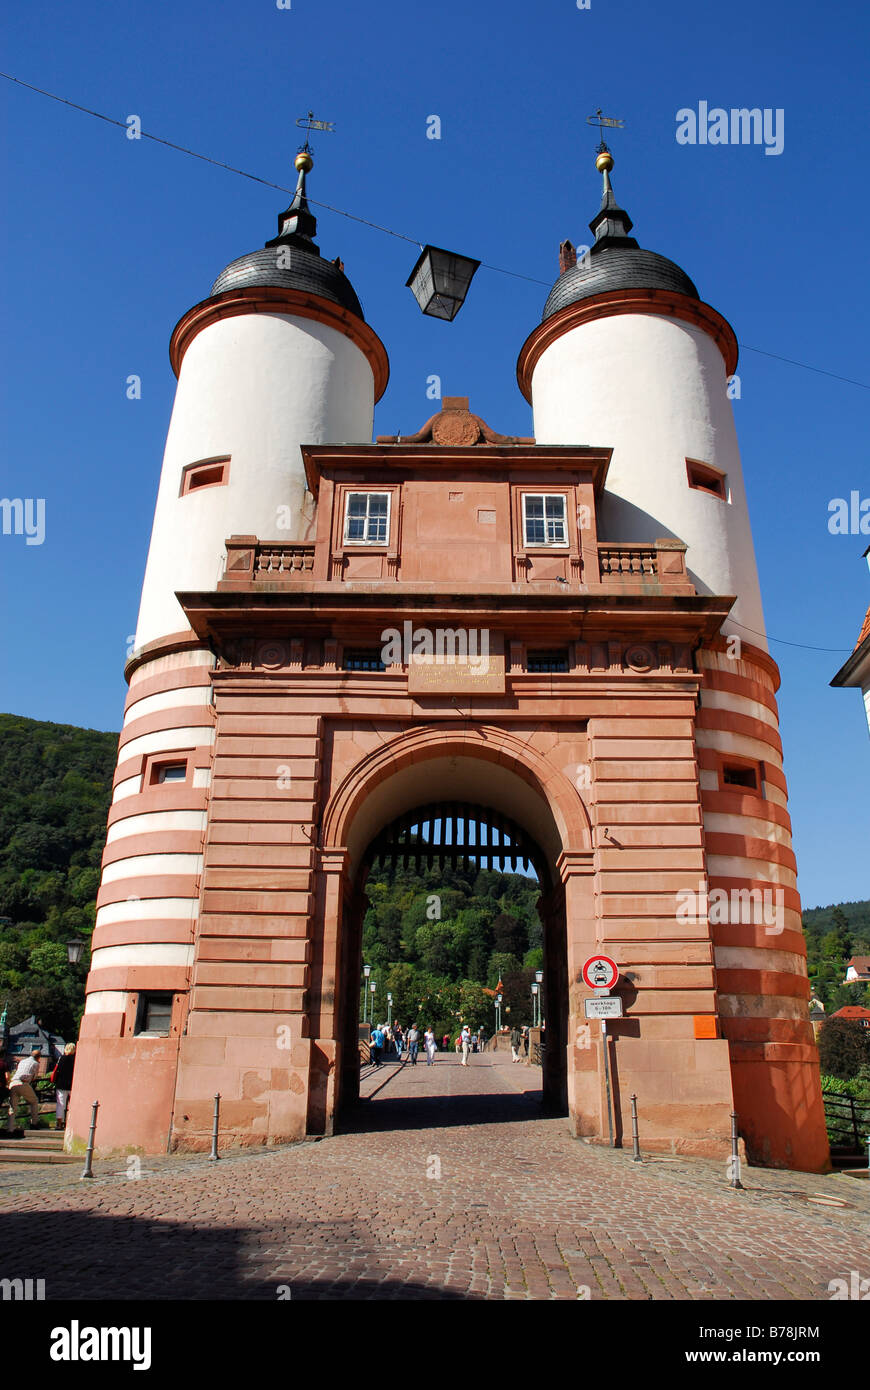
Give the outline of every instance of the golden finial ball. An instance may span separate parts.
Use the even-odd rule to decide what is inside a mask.
[[[294,163],[296,170],[308,172],[313,168],[313,159],[310,153],[306,151],[301,151],[295,158]]]
[[[603,151],[596,157],[596,167],[599,172],[610,171],[613,167],[613,158],[610,151]]]

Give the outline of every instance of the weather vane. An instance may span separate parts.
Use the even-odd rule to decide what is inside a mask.
[[[617,118],[604,117],[599,107],[593,116],[587,117],[587,124],[599,127],[599,134],[601,138],[601,142],[598,148],[598,152],[608,152],[608,147],[603,138],[603,127],[624,129],[624,120]]]
[[[330,133],[335,132],[335,126],[332,122],[315,119],[313,111],[309,111],[306,117],[297,118],[295,124],[306,130],[306,140],[300,151],[311,152],[309,140],[310,132],[314,130]]]

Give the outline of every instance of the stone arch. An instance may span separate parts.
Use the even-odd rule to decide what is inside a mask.
[[[365,756],[349,771],[331,796],[323,815],[321,847],[324,851],[348,849],[351,873],[356,869],[363,841],[371,838],[391,817],[396,809],[411,809],[396,802],[379,816],[376,790],[420,764],[471,758],[502,769],[502,784],[505,772],[525,783],[530,794],[525,803],[514,807],[513,815],[540,844],[542,824],[534,822],[534,797],[542,803],[552,820],[552,831],[541,845],[554,863],[560,853],[570,851],[592,851],[592,834],[588,810],[577,789],[561,770],[550,765],[545,756],[516,734],[493,725],[466,727],[432,724],[399,733]],[[372,807],[360,826],[360,812],[366,802]]]

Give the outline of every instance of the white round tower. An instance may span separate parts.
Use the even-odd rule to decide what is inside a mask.
[[[212,684],[213,652],[191,629],[175,593],[213,590],[222,575],[227,537],[252,534],[266,541],[304,541],[313,529],[313,500],[307,495],[301,444],[371,442],[374,404],[386,388],[387,352],[369,325],[339,261],[325,262],[312,239],[317,226],[306,201],[305,177],[312,163],[307,147],[297,156],[298,186],[273,242],[225,267],[207,298],[184,315],[171,336],[170,355],[179,382],[163,462],[143,590],[113,790],[77,1063],[78,1092],[71,1102],[68,1144],[87,1134],[88,1108],[96,1092],[116,1097],[103,1122],[101,1142],[108,1149],[144,1140],[172,1124],[179,1038],[185,1029],[202,889],[203,843],[209,810],[215,730]],[[132,1060],[147,1067],[148,1092],[124,1097]]]
[[[563,245],[560,277],[547,300],[542,321],[523,346],[518,365],[519,385],[533,406],[535,438],[539,444],[606,443],[614,447],[601,513],[601,535],[614,542],[647,541],[662,537],[685,541],[688,572],[700,593],[738,597],[725,628],[766,649],[762,610],[748,511],[728,385],[736,367],[737,347],[732,329],[715,310],[701,301],[693,282],[675,263],[637,246],[629,216],[617,203],[608,177],[613,157],[604,149],[596,161],[605,181],[601,209],[589,225],[596,240],[579,262],[569,242]]]
[[[317,225],[306,200],[305,179],[312,157],[305,151],[297,156],[298,184],[292,204],[279,218],[279,235],[262,249],[230,263],[217,279],[208,299],[187,312],[173,332],[169,353],[179,382],[166,444],[136,635],[136,649],[189,627],[174,594],[213,588],[222,573],[225,540],[232,534],[252,534],[266,540],[303,541],[314,524],[299,445],[371,441],[374,405],[385,389],[388,371],[386,351],[364,320],[359,301],[338,260],[325,262],[312,239]]]

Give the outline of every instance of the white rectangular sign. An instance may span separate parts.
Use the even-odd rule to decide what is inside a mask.
[[[587,1019],[600,1019],[623,1017],[622,997],[613,996],[605,998],[588,998],[584,1001],[585,1007],[585,1015]]]

